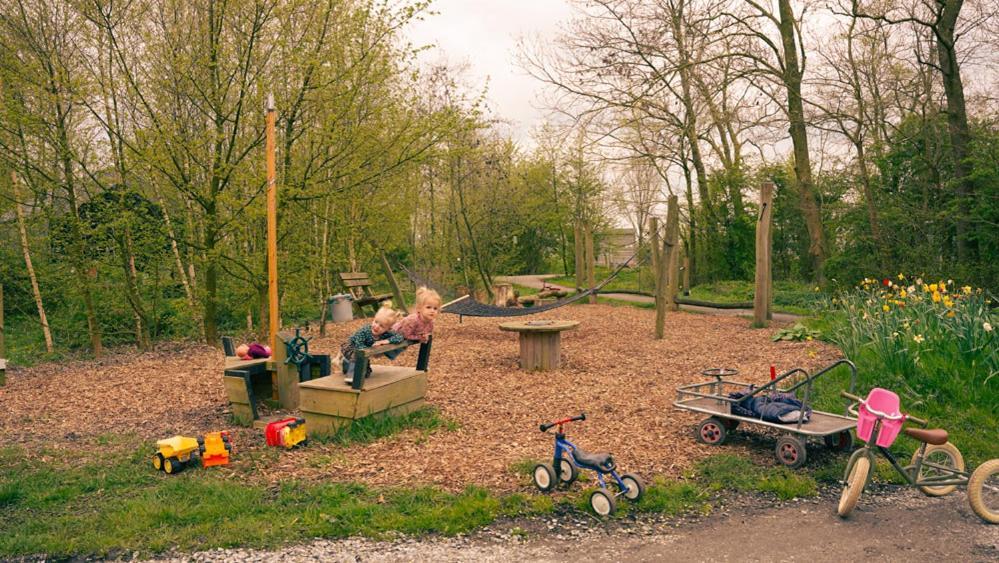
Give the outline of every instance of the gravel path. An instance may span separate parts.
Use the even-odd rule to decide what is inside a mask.
[[[467,561],[495,562],[504,561],[787,561],[834,562],[868,560],[918,562],[959,561],[982,562],[999,560],[999,526],[984,525],[970,510],[962,492],[940,499],[929,499],[910,489],[867,494],[850,520],[841,520],[834,514],[837,490],[827,490],[820,498],[788,502],[775,507],[757,497],[730,499],[728,506],[710,516],[676,519],[645,517],[603,523],[582,515],[502,522],[465,537],[374,541],[365,539],[321,540],[273,551],[216,550],[160,560],[164,562],[187,561],[332,561],[336,562]]]
[[[539,275],[496,276],[496,281],[511,283],[540,290],[545,284],[545,280],[560,277],[556,274],[543,274]],[[746,317],[752,317],[753,309],[720,309],[695,305],[680,304],[682,310],[704,314]],[[605,292],[601,291],[600,296],[626,302],[639,303],[655,303],[654,297],[624,293]],[[794,322],[800,320],[802,316],[786,313],[773,312],[773,320],[781,322]],[[550,287],[571,290],[575,289],[555,284],[546,284]]]

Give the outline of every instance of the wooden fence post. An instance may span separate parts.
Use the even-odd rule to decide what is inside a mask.
[[[666,301],[667,281],[667,262],[663,247],[662,237],[659,232],[659,222],[657,218],[651,218],[652,257],[655,285],[655,302],[656,308],[655,339],[664,339],[664,331],[665,317],[667,305]]]
[[[671,195],[668,200],[667,209],[667,223],[664,252],[666,257],[667,282],[666,301],[669,310],[678,311],[678,304],[675,299],[678,291],[679,275],[679,257],[680,249],[679,245],[678,228],[679,215],[678,208],[678,199],[676,195]]]
[[[770,182],[766,182],[761,185],[760,198],[760,211],[756,228],[755,263],[755,283],[753,327],[760,328],[767,327],[772,316],[771,236],[772,208],[774,184]]]
[[[592,288],[595,286],[595,259],[593,238],[592,225],[588,220],[584,225],[585,254],[586,282],[586,288]],[[597,298],[595,294],[590,294],[589,299],[589,304],[597,304]]]

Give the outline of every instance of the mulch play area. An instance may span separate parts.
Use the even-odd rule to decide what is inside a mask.
[[[531,374],[518,370],[518,335],[498,330],[501,319],[476,319],[442,315],[437,319],[426,400],[444,419],[455,422],[458,429],[408,430],[371,443],[342,446],[313,440],[306,448],[284,452],[265,447],[263,431],[233,427],[236,452],[232,466],[210,469],[273,482],[293,478],[330,481],[354,481],[380,485],[434,484],[453,491],[472,484],[503,492],[530,486],[512,467],[525,460],[541,460],[551,455],[552,437],[538,432],[538,423],[585,412],[588,420],[568,426],[568,437],[585,449],[611,451],[621,467],[650,478],[662,474],[675,477],[697,460],[720,450],[694,442],[692,427],[701,417],[672,408],[676,386],[700,380],[699,371],[709,367],[735,367],[746,381],[767,381],[771,363],[783,370],[798,365],[813,370],[840,356],[835,348],[820,342],[771,342],[775,329],[752,330],[747,319],[673,312],[667,316],[665,341],[653,339],[654,311],[621,306],[589,305],[568,307],[533,317],[580,320],[579,329],[562,334],[562,368],[556,372]],[[223,357],[219,349],[193,344],[162,344],[153,353],[118,352],[101,362],[81,361],[48,364],[9,372],[7,385],[0,388],[0,432],[6,444],[26,444],[27,455],[44,455],[36,447],[82,450],[98,456],[109,447],[136,448],[142,442],[152,455],[154,440],[178,434],[197,435],[229,427],[228,404],[222,383]],[[310,352],[335,354],[340,342],[366,321],[359,320],[343,325],[328,325],[329,336],[310,341]],[[395,362],[414,366],[416,351],[413,347]],[[760,453],[774,462],[768,447]]]

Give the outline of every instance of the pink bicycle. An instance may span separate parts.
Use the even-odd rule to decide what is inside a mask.
[[[855,402],[847,409],[857,417],[857,436],[866,444],[853,453],[846,468],[844,485],[837,511],[843,519],[852,512],[869,480],[876,453],[880,452],[903,477],[910,486],[915,486],[928,496],[941,496],[951,493],[959,486],[966,486],[969,503],[974,512],[987,523],[999,524],[999,458],[982,463],[969,477],[960,451],[948,441],[948,432],[942,429],[925,429],[927,421],[900,412],[900,399],[894,392],[874,387],[865,399],[843,391],[841,395]],[[889,448],[901,432],[921,442],[909,465],[902,467]],[[902,426],[907,420],[922,425],[923,429]]]

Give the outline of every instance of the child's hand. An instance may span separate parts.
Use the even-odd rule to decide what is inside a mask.
[[[373,345],[375,347],[385,345],[390,343],[390,341],[388,340],[378,340],[380,341],[376,341]]]

